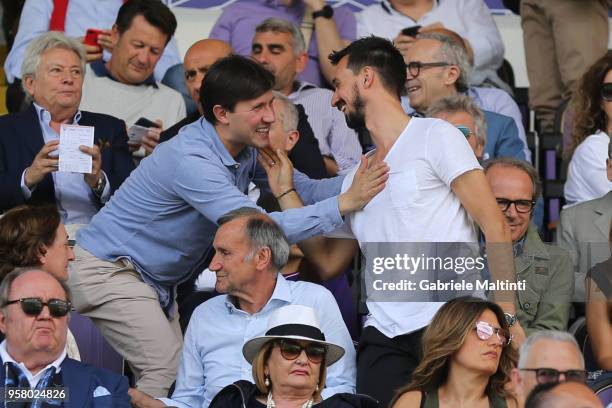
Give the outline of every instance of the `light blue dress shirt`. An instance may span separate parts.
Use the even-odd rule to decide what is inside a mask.
[[[34,38],[49,31],[49,25],[54,6],[54,0],[26,0],[20,19],[19,28],[13,46],[6,59],[4,66],[8,82],[12,83],[16,77],[21,79],[21,68],[23,61],[26,47]],[[119,9],[123,4],[123,0],[69,0],[65,23],[65,35],[72,37],[84,37],[88,28],[101,29],[111,29],[116,19]],[[155,79],[161,81],[168,68],[181,62],[176,41],[173,37],[165,48],[161,58],[155,68]],[[104,51],[104,61],[110,59],[110,54]]]
[[[230,296],[224,295],[213,298],[196,308],[192,315],[185,337],[181,364],[177,376],[176,387],[171,399],[160,399],[167,405],[192,408],[208,407],[213,397],[224,387],[240,379],[253,381],[252,367],[244,358],[242,352],[243,343],[252,338],[263,335],[267,328],[268,320],[273,311],[289,304],[305,305],[314,308],[326,340],[339,345],[345,349],[345,355],[337,362],[329,367],[327,372],[326,387],[321,394],[324,398],[343,392],[354,393],[356,370],[355,349],[336,302],[332,294],[322,286],[306,282],[297,282],[287,281],[279,273],[274,291],[270,299],[260,312],[251,315],[237,308]]]
[[[85,182],[83,174],[78,173],[56,172],[51,173],[53,178],[56,202],[57,207],[63,224],[87,224],[98,211],[101,204],[106,203],[110,197],[110,184],[106,175],[102,170],[102,173],[106,180],[106,184],[100,198],[95,195],[89,185]],[[54,140],[59,140],[59,135],[50,127],[51,113],[34,102],[43,136],[44,144]],[[24,198],[30,199],[32,192],[25,183],[25,174],[26,170],[22,173],[21,182],[21,188]],[[78,124],[81,116],[80,111],[77,111],[71,124]]]
[[[123,258],[129,259],[142,276],[158,293],[161,306],[168,312],[173,299],[173,288],[189,277],[192,272],[202,270],[205,256],[212,243],[217,227],[217,220],[228,211],[242,207],[260,208],[247,197],[248,185],[252,181],[258,186],[267,188],[267,178],[264,171],[257,165],[255,148],[247,147],[234,159],[225,148],[213,126],[202,118],[182,128],[177,136],[157,147],[154,153],[141,162],[87,227],[77,233],[77,243],[100,259],[113,262]],[[297,170],[294,175],[294,185],[307,207],[269,214],[281,227],[291,243],[332,231],[342,224],[337,197],[341,190],[342,177],[320,180],[311,180]]]

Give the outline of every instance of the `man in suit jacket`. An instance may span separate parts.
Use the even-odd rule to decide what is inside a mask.
[[[0,373],[0,385],[9,392],[11,388],[28,388],[34,390],[48,390],[54,388],[63,387],[66,392],[63,397],[57,389],[55,401],[62,400],[65,408],[98,407],[130,407],[130,399],[127,393],[128,383],[125,377],[67,358],[65,348],[69,314],[71,308],[69,288],[65,284],[47,272],[33,269],[22,269],[14,271],[7,275],[0,286],[0,329],[7,337],[0,345],[0,362],[2,366]],[[7,393],[0,395],[0,401],[4,398]],[[7,406],[12,406],[7,399]]]
[[[34,40],[27,49],[23,67],[23,85],[33,102],[29,109],[23,112],[0,117],[0,211],[28,202],[56,202],[64,223],[86,223],[110,197],[132,170],[133,164],[127,146],[127,134],[124,122],[108,115],[79,111],[84,70],[85,54],[81,44],[56,32],[50,32]],[[95,127],[93,149],[82,145],[80,150],[92,157],[92,172],[86,174],[58,172],[58,153],[60,129],[63,124]]]

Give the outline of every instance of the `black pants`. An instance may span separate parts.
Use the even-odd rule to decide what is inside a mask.
[[[421,339],[424,329],[394,338],[388,338],[371,325],[363,330],[359,343],[357,361],[357,393],[366,394],[378,400],[381,408],[386,408],[395,394],[396,390],[409,383],[412,373],[422,358]]]

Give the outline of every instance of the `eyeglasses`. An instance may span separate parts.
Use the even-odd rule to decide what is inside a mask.
[[[297,342],[289,340],[280,340],[278,343],[281,354],[286,360],[296,360],[303,350],[306,352],[306,356],[311,362],[316,364],[321,363],[325,356],[328,348],[324,345],[312,342],[307,344],[304,346]]]
[[[514,204],[515,208],[518,213],[529,213],[532,209],[536,202],[532,200],[510,200],[502,198],[497,198],[496,200],[499,207],[502,212],[506,212],[510,207],[510,205]]]
[[[454,65],[446,62],[439,62],[423,63],[419,61],[414,61],[407,64],[406,63],[406,67],[411,76],[415,78],[419,76],[421,70],[424,69],[436,67],[441,67]]]
[[[605,83],[602,85],[601,92],[600,90],[602,99],[609,102],[612,101],[612,83]]]
[[[474,328],[476,332],[479,339],[485,341],[491,338],[494,333],[499,340],[502,347],[506,347],[510,344],[512,340],[512,336],[506,329],[494,327],[488,323],[483,321],[477,321]]]
[[[51,299],[47,302],[43,302],[41,298],[20,298],[22,299],[11,300],[6,302],[4,306],[19,303],[24,313],[29,316],[38,316],[42,311],[44,306],[47,306],[50,314],[54,317],[65,317],[71,309],[72,304],[68,301],[57,299]]]
[[[563,374],[566,381],[585,383],[587,378],[587,372],[584,370],[574,370],[560,371],[555,369],[549,368],[523,368],[522,371],[530,371],[535,372],[536,378],[538,384],[555,383],[559,382],[560,375]]]
[[[463,125],[457,125],[456,128],[467,138],[465,139],[470,138],[468,137],[474,133],[467,127]]]

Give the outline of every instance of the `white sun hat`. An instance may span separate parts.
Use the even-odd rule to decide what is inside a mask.
[[[326,367],[338,361],[344,355],[345,351],[342,347],[336,344],[325,341],[325,335],[321,330],[316,315],[315,310],[311,307],[299,305],[287,305],[274,311],[269,318],[267,330],[263,336],[259,336],[249,340],[244,345],[242,351],[246,360],[251,363],[263,345],[271,340],[278,339],[285,339],[302,340],[314,342],[325,345],[327,350],[325,357]]]

